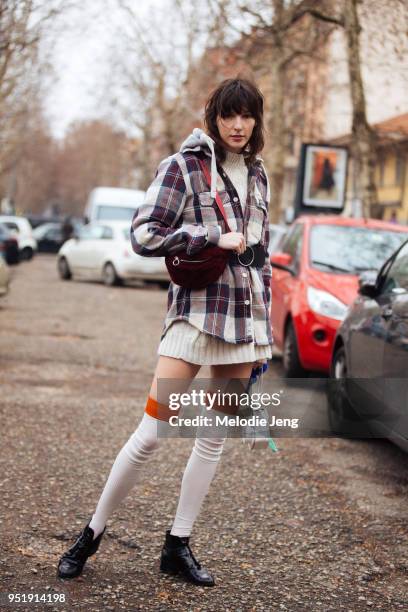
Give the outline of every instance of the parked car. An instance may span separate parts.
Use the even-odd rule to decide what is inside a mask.
[[[375,278],[361,278],[358,295],[337,332],[332,350],[330,374],[331,378],[328,390],[328,406],[329,422],[334,433],[344,435],[351,434],[372,435],[389,438],[408,452],[408,240],[388,260]]]
[[[284,371],[287,377],[301,377],[308,371],[329,372],[333,342],[338,327],[345,316],[348,307],[357,295],[359,275],[364,271],[373,270],[377,272],[384,262],[408,236],[408,227],[371,219],[353,219],[328,215],[306,215],[297,218],[289,230],[278,253],[271,254],[271,263],[274,269],[271,285],[272,295],[271,320],[276,346],[282,350]]]
[[[60,216],[56,215],[33,214],[28,213],[26,216],[33,230],[42,225],[49,223],[60,223],[61,221]]]
[[[153,281],[167,287],[170,281],[163,257],[143,257],[133,252],[130,240],[130,222],[91,223],[83,227],[76,238],[66,241],[58,253],[58,269],[60,277],[64,280],[69,280],[72,276],[96,280],[102,280],[107,286],[118,285],[125,281],[136,280]]]
[[[0,297],[1,297],[7,294],[9,286],[10,278],[9,270],[7,265],[3,258],[1,256],[0,258]]]
[[[145,192],[140,190],[106,187],[97,187],[91,191],[85,209],[84,213],[89,222],[120,221],[131,221],[136,208],[143,203]]]
[[[33,231],[33,235],[37,242],[38,250],[40,252],[57,253],[65,241],[63,235],[61,222],[50,222],[52,223],[47,223],[37,226]]]
[[[25,217],[6,215],[0,215],[0,222],[8,228],[15,236],[18,242],[19,252],[21,260],[30,260],[37,250],[37,244],[32,233],[32,228],[29,222]]]
[[[283,239],[287,232],[287,227],[282,225],[274,224],[269,224],[269,253],[271,254],[275,252],[279,249],[280,244],[282,243]]]
[[[56,215],[58,216],[28,214],[27,213],[26,217],[29,221],[33,229],[33,230],[41,226],[49,223],[61,225],[64,221],[66,219],[66,215]],[[74,227],[76,229],[84,225],[84,221],[82,217],[70,216],[70,221]]]
[[[20,258],[19,255],[18,241],[6,226],[0,223],[0,256],[3,257],[7,264],[11,265],[19,263]]]

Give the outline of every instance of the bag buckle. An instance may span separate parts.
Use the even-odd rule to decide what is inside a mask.
[[[251,246],[247,246],[246,250],[241,254],[237,254],[237,258],[240,264],[244,266],[249,267],[253,262],[255,258],[255,255],[254,250]],[[242,257],[248,254],[248,250],[250,250],[252,255],[252,258],[250,262],[248,263],[241,261],[240,257]]]

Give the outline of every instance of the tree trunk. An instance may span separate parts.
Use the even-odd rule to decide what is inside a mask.
[[[270,179],[271,197],[269,212],[270,223],[279,223],[283,215],[283,201],[282,201],[284,182],[285,152],[285,132],[284,109],[284,84],[285,76],[279,56],[278,48],[275,48],[273,54],[273,62],[271,68],[271,77],[272,85],[271,98],[270,132],[269,141],[270,139],[271,163],[269,175]]]
[[[285,52],[280,29],[280,25],[282,21],[284,12],[284,4],[283,0],[273,0],[274,14],[274,25],[271,74],[271,114],[269,124],[269,145],[271,153],[271,165],[269,174],[270,178],[271,198],[269,213],[270,223],[278,223],[283,215],[283,201],[282,201],[284,182],[285,152],[285,128],[284,105],[284,89],[285,85],[284,56]]]
[[[359,37],[360,27],[357,9],[358,0],[345,0],[344,11],[344,24],[348,53],[348,62],[350,86],[353,113],[352,126],[352,153],[354,162],[357,166],[357,194],[362,203],[363,217],[369,217],[377,200],[375,181],[375,164],[376,160],[375,141],[375,133],[367,122],[364,88],[361,71],[360,46]]]

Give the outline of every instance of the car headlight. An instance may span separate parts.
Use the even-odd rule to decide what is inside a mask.
[[[317,313],[340,321],[344,319],[347,311],[347,306],[333,295],[325,291],[317,289],[313,287],[308,287],[307,292],[307,298],[310,308]]]

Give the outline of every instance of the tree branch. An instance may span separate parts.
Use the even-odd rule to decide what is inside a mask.
[[[318,20],[333,24],[342,27],[345,25],[344,18],[343,16],[336,17],[336,16],[325,13],[317,9],[309,7],[305,7],[299,11],[295,12],[290,21],[286,26],[286,29],[301,19],[306,15],[309,15],[313,17]]]

